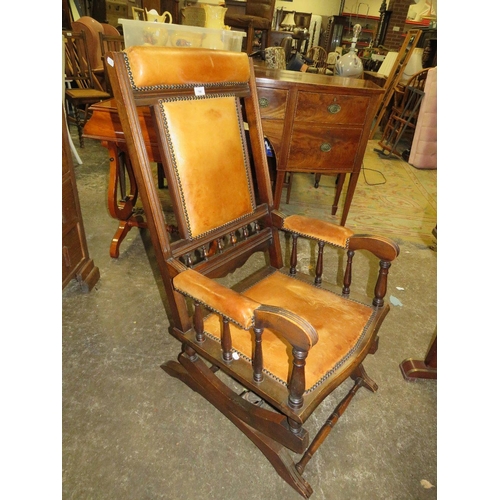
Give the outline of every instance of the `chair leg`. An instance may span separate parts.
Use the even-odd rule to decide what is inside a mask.
[[[75,119],[78,132],[79,142],[81,148],[85,147],[84,146],[83,131],[83,125],[81,117],[79,108],[75,105],[74,108]]]
[[[252,24],[250,24],[247,30],[247,39],[246,50],[247,54],[251,54],[253,51],[253,42],[255,34],[254,28]]]
[[[364,386],[364,381],[361,377],[356,379],[356,381],[354,385],[348,393],[336,407],[333,412],[318,432],[310,446],[296,466],[299,473],[303,472],[306,465],[319,448],[329,434],[332,429],[349,405],[356,393],[363,384]]]
[[[291,193],[293,178],[293,172],[289,172],[288,177],[287,189],[286,200],[286,204],[289,204]]]
[[[161,366],[168,374],[182,381],[209,401],[243,432],[261,451],[282,478],[304,498],[309,498],[313,492],[311,487],[298,471],[291,457],[286,448],[273,439],[264,434],[251,425],[255,423],[254,412],[259,410],[272,415],[269,411],[254,406],[248,403],[252,407],[252,413],[244,415],[246,422],[236,414],[244,401],[235,402],[214,389],[214,385],[222,384],[213,373],[196,355],[192,359],[182,353],[179,357],[179,363],[170,361]],[[274,426],[274,430],[278,430],[279,426]],[[234,394],[233,391],[227,390]]]

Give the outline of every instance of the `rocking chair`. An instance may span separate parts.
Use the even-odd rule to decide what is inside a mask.
[[[274,209],[253,67],[246,53],[194,49],[136,46],[121,52],[109,52],[105,59],[157,261],[170,308],[171,334],[183,344],[177,361],[168,361],[162,368],[208,400],[228,418],[260,449],[281,477],[306,499],[314,492],[302,472],[361,386],[376,392],[377,384],[368,377],[361,362],[377,350],[379,329],[390,308],[384,301],[389,267],[399,253],[399,247],[387,238],[357,234],[345,227],[299,215],[286,216]],[[176,237],[168,233],[137,113],[139,106],[150,107],[179,232]],[[380,262],[373,297],[364,302],[351,295],[352,258],[357,250],[369,250]],[[322,401],[349,377],[355,382],[311,443],[304,424]],[[338,293],[323,282],[323,259],[325,246],[335,247],[346,256],[346,267]],[[319,247],[315,276],[300,272],[298,238],[307,238]],[[280,233],[287,233],[291,258],[290,267],[283,266]],[[240,395],[224,383],[223,372],[245,389]],[[243,281],[229,288],[222,283],[230,272],[232,280],[245,273]],[[295,464],[286,448],[303,456]],[[256,271],[255,260],[260,258],[263,265]],[[243,273],[250,264],[252,272]],[[254,403],[259,398],[263,406]]]

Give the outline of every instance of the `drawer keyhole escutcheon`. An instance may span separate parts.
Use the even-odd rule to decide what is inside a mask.
[[[328,112],[332,114],[336,114],[336,113],[340,112],[341,108],[341,106],[337,104],[332,104],[328,106]]]
[[[325,142],[321,144],[320,149],[323,152],[327,152],[331,151],[332,147],[331,144]]]
[[[259,101],[259,105],[261,108],[265,108],[268,107],[269,103],[269,100],[266,98],[259,98],[258,103]]]

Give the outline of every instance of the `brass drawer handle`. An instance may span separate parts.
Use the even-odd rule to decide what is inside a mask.
[[[341,111],[341,106],[337,104],[331,104],[333,105],[329,105],[328,108],[327,107],[329,113],[334,114],[335,114]]]
[[[264,98],[259,98],[258,103],[259,101],[259,106],[262,108],[268,107],[269,103],[269,101],[268,99],[263,97]]]
[[[331,151],[332,147],[331,144],[327,143],[323,143],[322,145],[321,143],[320,150],[323,152],[327,152]]]

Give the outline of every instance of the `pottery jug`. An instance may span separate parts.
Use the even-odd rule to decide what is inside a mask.
[[[205,28],[216,30],[225,30],[224,19],[227,8],[217,5],[202,4],[205,11]],[[202,47],[213,49],[224,49],[224,44],[221,32],[214,31],[207,33],[202,43]]]
[[[147,21],[152,22],[156,22],[163,23],[165,22],[170,23],[172,22],[172,18],[171,14],[167,11],[166,11],[161,15],[159,15],[157,11],[155,9],[151,9],[149,12],[146,8],[145,10],[146,16]],[[164,20],[168,17],[168,21]]]
[[[218,29],[224,29],[224,19],[227,8],[217,5],[202,4],[205,11],[205,28]]]

